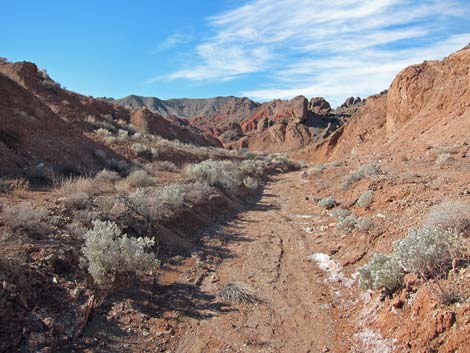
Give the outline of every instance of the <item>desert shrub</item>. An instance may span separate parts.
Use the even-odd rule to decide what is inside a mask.
[[[466,233],[470,231],[470,205],[456,201],[446,201],[432,207],[426,219],[425,224],[426,228],[436,229],[437,228],[447,230],[453,230],[459,233]]]
[[[452,260],[456,258],[460,252],[461,244],[459,237],[454,231],[426,228],[420,229],[410,228],[407,237],[406,237],[394,243],[394,253],[398,262],[405,271],[422,275],[424,277],[442,270],[447,266],[451,264]]]
[[[104,169],[99,172],[96,175],[94,179],[97,183],[114,183],[120,180],[121,180],[121,178],[119,174],[113,171],[105,169]]]
[[[187,171],[188,176],[195,181],[205,182],[212,186],[220,188],[227,191],[234,191],[241,183],[240,176],[236,172],[237,167],[235,163],[230,161],[221,161],[207,160],[198,164],[190,166]]]
[[[329,197],[321,199],[318,203],[319,206],[325,208],[330,209],[336,206],[337,203],[336,202],[333,196],[329,196]]]
[[[126,173],[129,168],[129,166],[127,162],[123,160],[110,159],[108,160],[107,160],[105,164],[108,169],[119,172],[124,173],[125,171]]]
[[[48,210],[42,207],[34,208],[29,202],[25,202],[15,206],[4,209],[2,217],[5,223],[13,228],[23,228],[30,231],[37,230],[40,226],[42,220],[49,214]]]
[[[337,208],[329,213],[330,216],[334,217],[339,220],[342,219],[343,219],[351,215],[352,214],[351,210],[343,208]]]
[[[96,134],[100,136],[106,137],[107,136],[111,136],[112,134],[112,132],[105,128],[99,128],[94,131],[95,133]]]
[[[129,132],[127,130],[119,129],[118,128],[117,140],[122,141],[127,141],[129,136]]]
[[[361,194],[356,203],[359,207],[366,208],[373,202],[374,194],[374,193],[372,190],[368,190]]]
[[[138,187],[146,187],[154,185],[154,181],[152,177],[144,170],[137,170],[133,172],[126,178],[126,182],[128,182],[131,186]]]
[[[178,171],[178,167],[173,163],[169,161],[159,161],[146,165],[146,168],[150,171],[154,173],[156,171],[163,171],[174,172]]]
[[[370,164],[363,165],[358,169],[352,173],[345,177],[345,179],[341,187],[344,190],[348,190],[355,183],[367,177],[373,176],[381,173],[382,172],[380,168],[377,164],[373,163],[368,163]]]
[[[64,198],[63,202],[66,207],[76,209],[83,209],[87,207],[88,205],[89,200],[89,196],[87,193],[83,192],[77,192],[70,194]]]
[[[435,161],[437,165],[442,165],[446,164],[452,159],[452,155],[449,153],[441,153],[436,157],[436,161]]]
[[[105,136],[104,138],[104,142],[109,145],[110,145],[116,142],[116,140],[117,140],[115,136]]]
[[[355,224],[355,228],[362,231],[367,231],[371,229],[372,225],[372,223],[369,218],[365,217],[358,217]]]
[[[266,157],[270,164],[272,168],[279,169],[280,169],[285,172],[291,170],[297,169],[299,168],[299,164],[297,162],[293,161],[288,158],[287,154],[283,153],[273,153],[275,154],[271,154]]]
[[[1,178],[0,176],[0,193],[7,193],[14,192],[22,190],[28,190],[30,186],[28,180],[26,179],[21,178],[13,179]]]
[[[117,275],[122,274],[132,274],[138,271],[152,270],[157,264],[155,254],[147,252],[155,243],[154,239],[146,237],[136,238],[129,238],[125,233],[124,235],[115,223],[107,222],[103,222],[98,220],[93,222],[93,228],[88,231],[85,235],[85,244],[83,249],[83,253],[88,262],[88,270],[97,284],[102,284],[114,281]]]
[[[359,277],[359,284],[361,288],[368,289],[381,289],[383,288],[389,291],[393,291],[401,286],[404,273],[399,264],[393,256],[378,254],[374,254],[371,260],[367,265],[363,266],[358,269]]]
[[[144,189],[139,189],[129,195],[129,199],[135,209],[149,220],[156,221],[171,217],[180,212],[184,204],[186,192],[185,186],[178,184],[169,184],[150,192]]]
[[[151,151],[144,145],[143,145],[139,143],[135,143],[131,145],[131,150],[135,153],[140,157],[145,158],[150,158],[152,155]]]
[[[74,177],[68,177],[58,181],[58,183],[60,186],[60,193],[61,193],[67,196],[68,195],[83,193],[90,195],[96,194],[97,190],[96,185],[93,179],[84,177],[72,178]]]
[[[221,288],[219,295],[222,299],[229,302],[249,304],[247,303],[255,303],[259,301],[258,297],[256,295],[252,289],[248,287],[245,283],[236,281],[231,281]]]
[[[187,185],[186,192],[186,198],[191,201],[187,206],[195,205],[202,201],[207,201],[210,197],[215,191],[215,189],[206,183],[198,181]]]
[[[347,216],[342,218],[339,218],[336,227],[338,230],[343,231],[348,233],[352,231],[355,227],[357,222],[357,218],[355,215],[351,214]]]
[[[245,178],[244,177],[243,182],[244,186],[248,188],[249,189],[253,190],[257,190],[259,186],[259,182],[255,179],[249,176]]]
[[[324,171],[325,167],[324,164],[318,164],[314,166],[309,168],[307,171],[308,176],[316,176],[320,174]]]

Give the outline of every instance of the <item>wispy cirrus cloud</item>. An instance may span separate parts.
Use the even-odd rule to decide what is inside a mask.
[[[192,39],[193,37],[191,33],[187,32],[185,33],[174,33],[166,38],[160,43],[159,43],[157,47],[151,51],[151,54],[156,54],[157,52],[161,52],[175,47],[179,45],[189,43]]]
[[[257,99],[287,98],[300,94],[309,96],[322,95],[336,102],[348,95],[367,95],[384,89],[399,70],[405,66],[426,59],[439,58],[465,45],[470,39],[470,27],[460,33],[446,30],[452,20],[468,15],[468,6],[465,0],[317,0],[251,0],[232,10],[207,18],[212,34],[204,38],[194,49],[196,61],[166,75],[166,79],[199,81],[230,80],[260,72],[266,78],[262,83],[257,82],[255,87],[241,90],[242,94]]]

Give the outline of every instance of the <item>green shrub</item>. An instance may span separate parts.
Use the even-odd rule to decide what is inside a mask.
[[[146,237],[138,238],[130,238],[125,234],[123,234],[116,224],[111,222],[103,222],[98,220],[93,222],[93,228],[88,231],[85,235],[85,244],[83,249],[83,253],[88,262],[88,270],[97,284],[112,283],[118,274],[133,274],[139,271],[151,270],[158,264],[154,254],[147,251],[156,244],[154,239]]]

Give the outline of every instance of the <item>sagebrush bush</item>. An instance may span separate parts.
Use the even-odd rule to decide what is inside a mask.
[[[114,223],[97,220],[93,222],[93,228],[88,231],[85,235],[85,244],[83,249],[83,253],[88,262],[88,270],[97,284],[112,283],[118,274],[132,274],[141,271],[152,270],[158,263],[154,254],[148,251],[155,245],[155,240],[149,237],[131,238],[121,232],[118,226]]]
[[[344,182],[343,182],[341,187],[343,190],[347,190],[355,183],[367,177],[370,177],[381,173],[382,172],[380,168],[377,164],[373,163],[368,163],[370,164],[363,165],[358,169],[352,173],[346,176]]]
[[[243,185],[249,189],[253,190],[257,190],[259,186],[259,182],[255,179],[249,176],[243,179]]]
[[[361,288],[368,289],[381,289],[383,288],[389,291],[393,291],[401,286],[404,273],[394,256],[390,256],[381,254],[374,254],[371,260],[367,265],[363,266],[358,269],[359,277],[359,284]]]
[[[470,233],[470,205],[456,201],[446,201],[432,207],[425,221],[425,227],[433,229],[437,228],[447,230],[453,230],[459,233]]]
[[[129,195],[129,199],[134,206],[139,212],[141,214],[145,215],[149,220],[156,221],[171,217],[180,212],[184,204],[186,192],[186,188],[184,185],[176,184],[169,184],[151,191],[144,189],[139,189]]]
[[[425,277],[429,275],[440,271],[452,263],[452,260],[457,257],[461,249],[461,243],[459,237],[455,232],[447,230],[427,228],[420,229],[410,228],[407,237],[406,237],[394,243],[394,253],[398,262],[405,271],[420,274]]]
[[[104,128],[100,128],[96,130],[95,129],[95,133],[100,136],[106,137],[107,136],[111,136],[112,134],[112,132]]]
[[[350,215],[340,218],[338,218],[338,221],[336,227],[337,229],[348,233],[352,231],[355,227],[357,222],[357,218],[354,214],[350,214]]]
[[[25,202],[15,206],[7,208],[3,211],[2,218],[5,223],[13,228],[23,228],[30,231],[37,230],[40,226],[42,221],[49,213],[47,209],[42,207],[38,207],[34,208],[31,203]]]
[[[233,192],[243,182],[237,172],[237,165],[231,161],[221,161],[207,160],[198,164],[190,166],[187,171],[189,177],[194,180],[207,183],[211,186],[217,187],[227,191]]]
[[[452,155],[449,153],[441,153],[436,157],[436,161],[435,161],[437,165],[442,165],[446,164],[452,159]]]
[[[322,207],[329,209],[335,207],[337,203],[336,202],[333,196],[329,196],[329,197],[321,199],[318,203],[319,206]]]
[[[359,230],[366,231],[370,230],[372,226],[372,223],[369,218],[365,217],[358,217],[354,226],[355,226],[355,228]]]
[[[374,196],[374,192],[372,190],[368,190],[361,194],[356,203],[359,207],[363,208],[367,208],[373,201]]]

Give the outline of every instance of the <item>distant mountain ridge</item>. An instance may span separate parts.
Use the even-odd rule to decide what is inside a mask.
[[[254,110],[258,108],[261,104],[253,101],[245,97],[235,97],[233,96],[196,99],[189,98],[173,99],[164,100],[154,97],[148,97],[133,95],[114,100],[116,103],[132,110],[146,108],[155,113],[159,114],[165,118],[172,116],[185,119],[189,119],[203,116],[208,117],[212,117],[219,114],[225,116],[234,121],[240,121],[245,119],[251,115]]]

